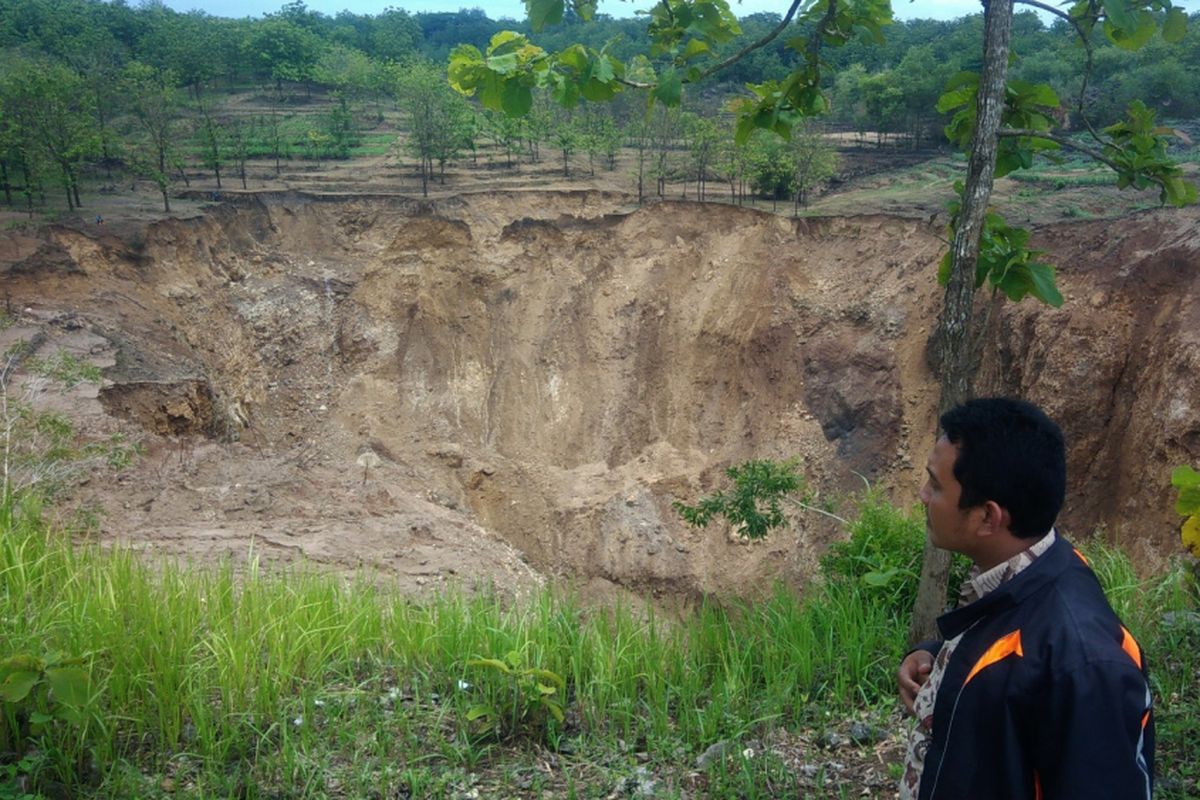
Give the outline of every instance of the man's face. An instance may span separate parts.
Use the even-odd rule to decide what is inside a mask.
[[[952,472],[959,448],[943,436],[938,439],[926,465],[927,478],[920,492],[920,499],[926,510],[926,522],[931,542],[939,548],[972,555],[974,509],[960,509],[958,505],[962,488]]]

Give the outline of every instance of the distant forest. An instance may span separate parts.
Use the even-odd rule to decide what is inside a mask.
[[[465,149],[475,152],[474,135],[490,126],[495,142],[515,151],[516,141],[531,134],[504,130],[506,123],[474,109],[474,123],[442,96],[432,102],[429,92],[447,92],[444,63],[452,47],[463,42],[483,48],[496,31],[516,28],[550,51],[579,41],[627,60],[646,51],[645,18],[615,19],[604,15],[586,24],[574,18],[534,36],[523,21],[489,19],[482,10],[412,14],[392,7],[376,15],[317,13],[298,0],[260,18],[226,19],[199,12],[179,13],[151,1],[132,7],[119,0],[0,0],[0,183],[11,206],[14,190],[43,194],[45,182],[61,183],[71,206],[78,202],[79,170],[121,166],[159,183],[166,203],[169,184],[185,175],[179,164],[201,162],[213,171],[245,169],[246,158],[288,158],[305,148],[318,157],[346,157],[357,150],[370,108],[381,122],[385,104],[405,117],[409,150],[428,173]],[[886,27],[886,43],[856,42],[823,51],[831,110],[826,123],[871,139],[916,146],[941,142],[943,120],[934,107],[948,79],[961,70],[978,68],[981,14],[950,21],[912,20]],[[1200,117],[1200,19],[1194,13],[1184,42],[1170,47],[1158,39],[1132,54],[1115,48],[1097,30],[1093,72],[1086,87],[1091,121],[1101,126],[1117,120],[1130,100],[1140,98],[1167,122]],[[1012,78],[1052,85],[1064,102],[1064,128],[1081,125],[1070,112],[1078,95],[1084,55],[1065,22],[1047,25],[1031,11],[1015,16]],[[749,83],[781,78],[793,67],[794,54],[782,43],[807,32],[797,27],[685,94],[685,110],[701,118],[716,120],[726,100]],[[248,90],[274,96],[281,110],[290,100],[322,93],[334,102],[318,128],[290,131],[280,115],[238,116],[228,105],[229,97]],[[627,102],[576,114],[616,118],[588,124],[629,141],[629,119],[639,116],[638,103]],[[762,13],[740,19],[747,38],[760,36],[779,22],[779,15]],[[438,120],[451,115],[460,143],[442,148],[449,124]],[[560,132],[565,168],[569,149],[583,146]],[[598,155],[614,156],[612,141]]]
[[[610,50],[624,61],[646,51],[645,18],[615,19],[603,14],[589,24],[571,19],[534,37],[524,20],[492,20],[479,8],[450,13],[410,13],[392,7],[375,16],[342,12],[332,17],[309,9],[299,0],[261,18],[225,19],[198,12],[180,13],[151,2],[132,7],[119,0],[0,0],[0,51],[44,54],[83,74],[114,75],[130,60],[172,71],[180,85],[194,90],[212,84],[234,87],[269,81],[328,83],[337,63],[364,57],[367,62],[403,62],[420,57],[441,65],[454,45],[465,42],[484,48],[494,32],[516,28],[550,51],[578,41],[598,49],[611,41]],[[974,14],[954,21],[913,20],[896,22],[886,29],[886,45],[854,42],[826,52],[834,121],[876,129],[936,122],[933,105],[947,79],[960,70],[976,68],[983,16]],[[1200,30],[1195,13],[1184,43],[1169,47],[1159,40],[1134,53],[1118,50],[1097,31],[1094,73],[1089,83],[1089,102],[1100,125],[1114,121],[1132,98],[1140,98],[1163,118],[1188,119],[1200,116]],[[1063,21],[1047,25],[1031,10],[1015,16],[1013,78],[1051,84],[1066,102],[1077,95],[1083,55]],[[716,76],[723,84],[755,83],[784,76],[792,67],[794,56],[782,43],[807,32],[797,28]],[[747,38],[759,35],[779,23],[779,14],[758,13],[740,19]]]

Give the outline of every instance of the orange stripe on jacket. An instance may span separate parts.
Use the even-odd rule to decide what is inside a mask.
[[[1135,639],[1125,627],[1121,625],[1122,637],[1121,647],[1124,651],[1134,662],[1140,669],[1143,665],[1141,651],[1139,646]]]
[[[1002,637],[992,644],[974,665],[964,682],[964,686],[972,680],[975,675],[985,668],[1005,658],[1010,655],[1023,656],[1019,629]]]

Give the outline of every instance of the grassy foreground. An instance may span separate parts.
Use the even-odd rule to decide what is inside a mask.
[[[854,717],[899,729],[893,706],[895,665],[903,649],[903,620],[922,534],[920,519],[871,498],[864,502],[848,543],[835,550],[803,599],[781,589],[759,603],[704,607],[684,621],[667,621],[630,609],[589,610],[554,589],[506,605],[489,596],[446,595],[421,604],[393,595],[365,579],[353,583],[305,569],[267,574],[253,564],[216,570],[141,561],[131,552],[80,545],[43,524],[35,499],[0,507],[0,661],[0,761],[0,798],[64,797],[131,798],[818,797],[892,796],[889,790],[799,770],[769,745],[790,731],[818,731]],[[1130,627],[1138,632],[1156,670],[1162,797],[1200,797],[1194,743],[1200,735],[1200,619],[1183,567],[1150,582],[1140,581],[1121,553],[1095,545],[1088,553]],[[37,658],[29,691],[17,702],[12,656]],[[883,765],[889,783],[896,767]]]

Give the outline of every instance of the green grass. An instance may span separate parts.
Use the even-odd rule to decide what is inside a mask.
[[[627,608],[588,611],[567,593],[547,589],[519,602],[505,603],[490,595],[447,594],[419,604],[394,595],[367,577],[352,582],[303,568],[268,572],[253,559],[215,569],[168,562],[145,563],[129,551],[72,543],[70,533],[50,530],[41,521],[36,502],[30,499],[0,509],[0,657],[56,651],[83,657],[94,683],[93,719],[80,727],[62,724],[18,741],[13,707],[1,718],[0,763],[11,765],[22,752],[38,755],[23,768],[49,797],[459,797],[485,775],[496,785],[522,786],[521,796],[606,796],[644,760],[663,774],[687,776],[697,755],[715,741],[744,742],[768,729],[809,727],[893,703],[894,666],[902,650],[903,626],[897,624],[894,594],[854,590],[865,583],[830,567],[803,599],[782,588],[756,603],[705,604],[682,622]],[[1141,582],[1118,551],[1092,548],[1092,557],[1124,615],[1148,646],[1160,696],[1180,700],[1160,707],[1161,760],[1169,774],[1188,781],[1184,735],[1194,735],[1200,699],[1191,676],[1199,644],[1187,627],[1162,627],[1163,611],[1194,606],[1176,575]],[[529,664],[565,677],[566,722],[530,721],[514,741],[484,737],[466,717],[473,705],[511,703],[512,686],[491,671],[466,665],[474,657],[501,657],[516,649]],[[797,778],[776,754],[743,755],[740,745],[705,776],[700,797],[763,797],[797,793]],[[880,522],[859,525],[855,539],[907,537],[905,513],[869,510]],[[863,542],[842,557],[866,554],[887,568],[885,551]],[[555,779],[541,766],[551,757],[564,766]],[[833,786],[823,797],[851,790]],[[676,781],[661,796],[681,791]]]
[[[705,605],[685,624],[673,624],[626,608],[588,614],[572,599],[549,590],[508,607],[489,596],[445,595],[424,605],[405,601],[364,580],[351,583],[302,569],[267,575],[255,562],[213,570],[168,563],[149,566],[127,551],[72,545],[66,534],[49,532],[29,509],[13,509],[0,546],[1,655],[54,651],[84,656],[96,683],[96,725],[53,730],[39,747],[47,756],[37,777],[47,786],[62,784],[78,795],[146,797],[158,777],[183,770],[197,797],[236,794],[240,787],[306,787],[298,796],[326,796],[317,787],[336,774],[344,796],[363,796],[383,782],[440,781],[448,770],[473,769],[488,756],[488,743],[472,735],[465,711],[482,697],[503,702],[504,687],[465,665],[467,659],[522,650],[528,662],[567,677],[572,722],[544,732],[551,745],[570,735],[642,743],[651,752],[684,752],[688,761],[714,740],[742,737],[765,721],[795,725],[817,703],[851,707],[887,696],[901,640],[887,612],[840,593],[817,593],[806,603],[782,589],[760,604]],[[79,773],[81,763],[100,765],[98,775],[90,779]]]
[[[1006,176],[1018,182],[1044,184],[1056,189],[1098,186],[1116,186],[1116,178],[1114,174],[1108,171],[1100,172],[1088,170],[1075,172],[1068,172],[1061,166],[1055,165],[1053,169],[1040,170],[1016,171]]]

